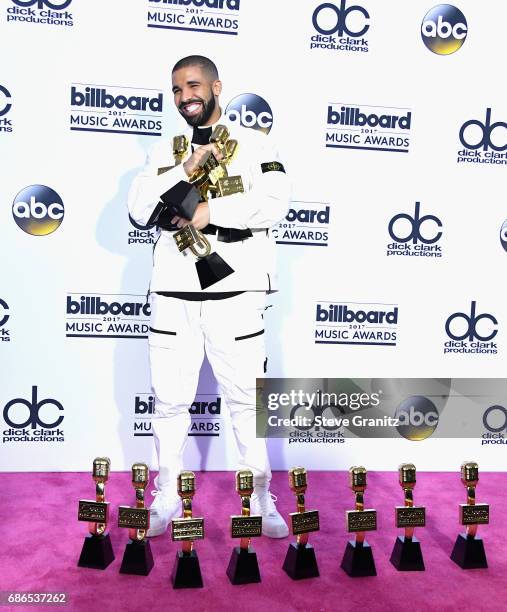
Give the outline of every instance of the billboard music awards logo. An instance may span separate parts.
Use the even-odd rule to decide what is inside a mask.
[[[6,403],[3,409],[3,419],[7,428],[2,431],[2,442],[64,442],[64,431],[61,425],[64,419],[63,413],[64,409],[63,405],[55,399],[38,399],[38,386],[32,386],[31,399],[21,397],[13,399]]]
[[[459,50],[464,43],[467,35],[467,22],[465,17],[459,9],[449,4],[442,4],[432,8],[425,16],[421,25],[421,37],[426,47],[435,54],[444,55],[449,55]]]
[[[414,214],[400,213],[391,218],[388,225],[388,231],[390,236],[393,241],[387,245],[387,256],[401,256],[405,257],[410,256],[442,258],[442,247],[438,243],[442,236],[442,223],[440,219],[434,215],[429,214],[425,215],[421,215],[420,206],[420,202],[416,202]]]
[[[109,85],[83,84],[73,83],[70,89],[70,114],[69,125],[71,130],[154,136],[160,136],[162,128],[163,94],[160,90]]]
[[[486,108],[485,119],[471,119],[465,122],[461,127],[459,133],[459,139],[461,144],[464,148],[458,151],[457,163],[486,164],[507,165],[507,123],[503,121],[492,122],[492,108]]]
[[[498,332],[498,321],[495,316],[489,313],[481,313],[479,314],[476,301],[471,301],[469,312],[457,312],[450,315],[445,322],[445,331],[449,340],[444,343],[444,354],[450,354],[454,353],[463,354],[498,354],[498,344],[493,341]]]
[[[219,437],[221,430],[221,397],[215,395],[203,394],[197,394],[195,400],[190,406],[189,411],[192,420],[190,428],[188,433],[188,437]],[[133,433],[134,437],[140,437],[153,436],[151,420],[155,409],[155,399],[153,394],[142,393],[136,395],[134,399],[134,414]]]
[[[12,108],[12,100],[10,91],[7,88],[0,84],[0,132],[4,132],[9,133],[13,131],[12,119],[7,118],[6,116]]]
[[[148,28],[158,28],[228,35],[238,35],[239,21],[240,0],[148,0],[147,24]]]
[[[278,223],[276,227],[272,228],[271,232],[275,239],[277,244],[288,245],[317,246],[322,246],[327,247],[329,242],[330,210],[329,204],[318,202],[292,201],[292,205],[284,221]]]
[[[325,139],[326,147],[407,153],[409,151],[412,114],[409,109],[400,108],[352,104],[336,102],[328,104],[327,111],[327,125]]]
[[[157,233],[155,229],[149,229],[146,227],[135,222],[133,218],[129,214],[129,218],[130,224],[136,229],[131,229],[128,233],[128,244],[130,245],[134,244],[139,245],[139,244],[144,245],[154,245],[156,240]]]
[[[57,230],[63,221],[64,215],[64,205],[62,200],[58,193],[51,188],[44,185],[31,185],[21,190],[15,197],[12,208],[12,212],[14,220],[18,226],[26,233],[36,236],[45,236],[50,234]]]
[[[391,304],[343,302],[321,302],[316,303],[314,339],[316,344],[376,345],[381,346],[396,346],[397,340],[398,314],[398,306]]]
[[[250,93],[245,93],[237,96],[230,101],[225,110],[226,115],[230,121],[240,123],[243,127],[250,128],[261,131],[267,134],[270,132],[273,122],[273,114],[270,106],[266,100],[260,96]]]
[[[9,342],[11,339],[9,330],[6,325],[10,317],[8,304],[0,297],[0,341],[5,342]]]
[[[8,0],[8,7],[6,10],[7,22],[22,22],[69,27],[74,25],[72,13],[67,10],[73,0]]]
[[[500,241],[502,246],[505,251],[507,251],[507,218],[503,223],[501,228],[500,231]]]
[[[369,52],[367,33],[370,27],[370,16],[368,12],[363,6],[356,4],[352,5],[351,0],[342,0],[333,2],[326,2],[317,6],[312,15],[312,23],[315,33],[310,38],[310,49],[326,49],[334,51],[359,52]]]
[[[134,339],[147,339],[149,330],[149,321],[151,313],[150,304],[146,301],[146,296],[126,294],[108,294],[68,293],[66,300],[66,338],[111,338]]]

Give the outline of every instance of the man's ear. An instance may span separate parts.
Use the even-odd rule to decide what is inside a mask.
[[[212,85],[212,89],[213,93],[215,96],[219,96],[221,94],[222,90],[222,82],[219,80],[215,80]]]

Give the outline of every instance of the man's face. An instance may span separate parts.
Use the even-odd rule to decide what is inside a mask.
[[[197,65],[179,69],[172,74],[172,89],[174,96],[174,102],[180,113],[185,119],[188,124],[192,126],[202,126],[207,124],[217,107],[218,97],[221,90],[221,82],[217,80],[213,81],[201,67]]]

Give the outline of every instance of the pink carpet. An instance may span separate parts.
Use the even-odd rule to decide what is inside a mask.
[[[87,525],[76,520],[78,498],[92,498],[94,487],[90,475],[85,473],[2,474],[2,500],[0,507],[3,551],[0,576],[0,590],[37,591],[68,591],[70,602],[66,609],[89,611],[144,610],[238,610],[242,612],[272,609],[310,611],[345,610],[482,610],[505,609],[507,598],[507,474],[482,473],[476,501],[491,503],[491,524],[478,529],[484,539],[489,565],[485,570],[462,570],[448,558],[459,530],[457,505],[465,501],[465,491],[457,473],[419,473],[415,496],[416,503],[427,506],[427,527],[417,530],[426,563],[426,572],[397,572],[388,560],[398,532],[393,525],[394,506],[403,500],[396,473],[370,473],[365,505],[378,509],[378,531],[367,536],[374,552],[378,577],[350,579],[339,567],[347,539],[344,524],[344,511],[352,507],[353,497],[347,486],[347,474],[343,472],[313,472],[309,474],[308,509],[320,509],[321,531],[309,537],[316,551],[321,577],[294,583],[281,569],[290,538],[279,540],[257,539],[255,543],[263,583],[232,587],[225,573],[233,543],[229,535],[229,515],[238,513],[240,505],[232,473],[197,473],[198,492],[194,501],[196,516],[205,516],[206,540],[196,543],[205,585],[203,589],[172,590],[170,576],[177,547],[168,534],[151,540],[156,565],[148,577],[126,576],[118,573],[128,533],[112,525],[110,530],[116,560],[104,571],[76,567]],[[132,503],[130,474],[113,472],[106,492],[116,521],[118,505]],[[279,497],[278,507],[285,516],[294,510],[294,497],[288,489],[286,472],[274,474],[272,489]]]

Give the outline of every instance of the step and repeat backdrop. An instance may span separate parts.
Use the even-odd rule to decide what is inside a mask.
[[[507,102],[499,65],[503,52],[507,4],[496,0],[484,6],[470,0],[434,6],[431,0],[298,0],[1,0],[0,43],[4,60],[0,72],[0,152],[1,156],[0,411],[2,471],[89,470],[94,456],[109,455],[114,470],[126,469],[137,459],[154,464],[150,420],[154,404],[149,375],[147,333],[150,311],[146,301],[156,232],[132,223],[125,208],[129,187],[153,143],[182,131],[182,121],[171,100],[171,67],[189,53],[207,55],[217,63],[223,85],[221,108],[232,120],[273,136],[294,186],[289,215],[272,230],[278,244],[280,292],[270,296],[266,314],[270,377],[311,378],[421,378],[505,377],[507,312],[505,288],[507,257]],[[370,469],[395,469],[401,461],[414,461],[419,469],[457,469],[463,459],[477,459],[483,469],[505,469],[506,398],[463,403],[463,413],[498,406],[484,421],[484,434],[475,438],[399,437],[372,439],[348,438],[341,444],[291,443],[285,439],[268,440],[273,467],[281,470],[298,463],[313,469],[343,469],[359,463]],[[194,404],[185,464],[192,469],[234,469],[237,457],[226,405],[205,363]]]

